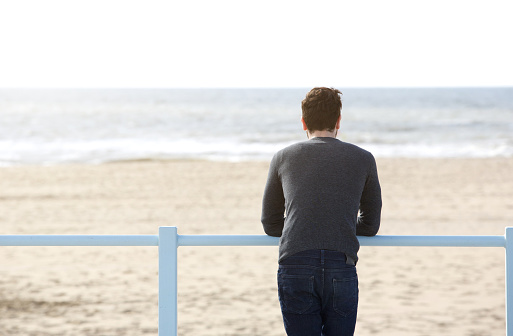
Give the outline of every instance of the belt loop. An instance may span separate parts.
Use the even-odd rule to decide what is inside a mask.
[[[349,265],[356,266],[356,264],[355,260],[350,257],[346,254],[346,264]]]
[[[324,265],[325,257],[325,250],[323,249],[321,249],[321,265]]]

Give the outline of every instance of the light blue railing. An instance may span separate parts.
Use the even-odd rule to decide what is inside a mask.
[[[158,336],[177,336],[177,247],[182,246],[277,246],[280,239],[263,235],[177,235],[177,227],[159,227],[159,235],[0,235],[0,246],[159,246],[159,309]],[[358,237],[362,246],[406,246],[473,247],[504,247],[506,252],[505,274],[506,304],[506,336],[513,336],[513,227],[507,227],[504,236],[390,236]]]

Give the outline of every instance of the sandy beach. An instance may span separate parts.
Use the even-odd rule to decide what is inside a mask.
[[[158,226],[177,226],[179,234],[263,234],[259,219],[262,194],[269,162],[149,161],[95,165],[27,166],[0,168],[0,234],[158,234]],[[157,247],[0,247],[0,335],[157,335],[158,260]],[[359,254],[360,300],[356,335],[469,335],[505,335],[504,266],[504,249],[497,248],[362,247]],[[435,235],[503,235],[506,226],[513,226],[513,159],[377,159],[383,195],[382,234]],[[285,336],[278,303],[276,281],[277,247],[179,247],[178,335]]]

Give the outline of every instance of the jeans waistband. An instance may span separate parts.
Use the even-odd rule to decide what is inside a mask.
[[[347,257],[345,253],[331,250],[316,249],[314,250],[308,250],[299,252],[282,260],[279,264],[286,265],[302,265],[306,264],[314,266],[322,266],[324,265],[328,267],[331,265],[340,265],[340,263],[344,263],[348,265],[355,266],[356,262],[351,258]]]

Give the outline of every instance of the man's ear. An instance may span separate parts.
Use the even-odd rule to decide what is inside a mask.
[[[306,130],[304,131],[308,130],[308,128],[303,118],[301,118],[301,121],[303,126],[303,130]]]
[[[336,128],[337,130],[340,129],[341,117],[340,115],[339,117],[336,124]]]

